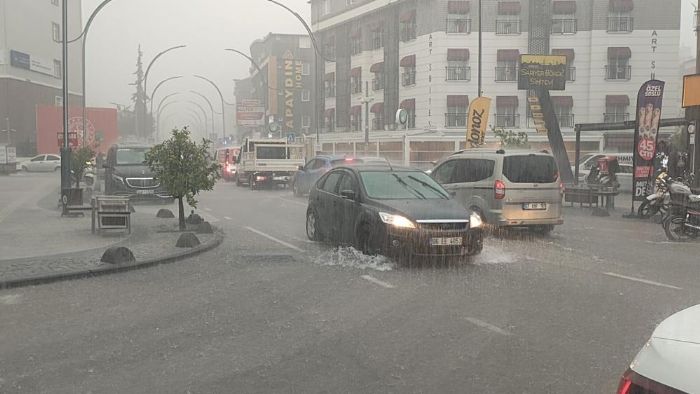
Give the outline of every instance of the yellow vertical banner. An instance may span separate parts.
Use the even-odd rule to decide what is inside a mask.
[[[466,139],[470,147],[475,148],[483,144],[488,123],[491,99],[486,97],[478,97],[470,103],[468,111],[467,132]]]

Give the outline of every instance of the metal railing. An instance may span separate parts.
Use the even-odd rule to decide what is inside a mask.
[[[451,81],[471,81],[471,68],[468,66],[447,66],[446,69],[446,80]]]
[[[517,81],[517,66],[513,65],[514,66],[497,67],[495,68],[496,76],[495,81]]]
[[[603,116],[604,123],[616,123],[628,121],[630,117],[630,113],[604,113]]]
[[[605,80],[631,80],[631,65],[623,66],[615,66],[605,65]]]
[[[384,82],[383,78],[376,78],[372,80],[372,89],[376,91],[377,90],[385,89],[384,88]]]
[[[496,35],[504,35],[521,34],[521,20],[496,20]]]
[[[352,39],[351,42],[351,55],[356,55],[361,53],[362,51],[362,47],[361,42],[360,40]]]
[[[467,18],[456,17],[452,17],[448,16],[446,19],[446,33],[471,33],[471,19]]]
[[[565,75],[566,79],[566,81],[575,81],[576,79],[576,67],[567,67]]]
[[[382,48],[383,45],[381,36],[377,36],[379,37],[374,37],[372,40],[372,49],[378,49]]]
[[[633,31],[633,18],[626,16],[618,16],[614,17],[607,17],[607,32],[622,32],[627,33]]]
[[[456,127],[466,127],[467,119],[467,113],[445,113],[445,127],[449,128]]]
[[[408,86],[415,85],[416,83],[416,71],[407,71],[402,73],[402,86]]]
[[[382,130],[384,129],[383,124],[383,119],[381,118],[373,118],[371,123],[372,125],[372,130]]]
[[[574,114],[557,114],[557,118],[559,122],[560,127],[573,128],[575,124],[574,118]]]
[[[494,115],[495,117],[495,121],[496,127],[513,128],[520,127],[520,119],[519,114],[498,114],[498,113]]]
[[[577,32],[577,19],[552,19],[551,34],[573,34]]]

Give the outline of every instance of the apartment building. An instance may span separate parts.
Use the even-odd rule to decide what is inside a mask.
[[[489,124],[494,127],[535,132],[527,107],[526,92],[516,89],[519,54],[559,54],[567,57],[567,90],[550,92],[564,134],[572,133],[575,123],[617,122],[632,119],[639,85],[652,77],[666,81],[664,115],[674,117],[680,114],[681,75],[679,70],[680,0],[580,0],[576,1],[528,0],[514,1],[482,0],[482,94],[493,99]],[[324,132],[364,130],[366,121],[371,130],[392,130],[396,128],[394,116],[399,107],[410,112],[408,128],[441,131],[465,129],[468,105],[478,94],[478,0],[312,0],[312,25],[325,58],[317,60],[317,96],[321,97],[316,108]]]

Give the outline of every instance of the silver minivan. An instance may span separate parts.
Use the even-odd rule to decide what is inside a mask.
[[[546,152],[523,150],[514,150],[472,149],[455,153],[439,162],[431,172],[431,176],[440,183],[459,201],[467,208],[479,213],[488,224],[499,227],[526,227],[545,233],[550,232],[555,225],[562,224],[562,190],[557,166],[553,156]]]

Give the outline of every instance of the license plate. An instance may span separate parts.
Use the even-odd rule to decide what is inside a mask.
[[[430,242],[431,246],[460,246],[464,243],[461,237],[444,237],[442,238],[431,238]]]
[[[154,190],[152,189],[140,189],[135,192],[138,194],[154,194]]]
[[[523,205],[523,209],[526,210],[546,210],[547,208],[547,204],[545,203],[524,203]]]
[[[277,176],[272,178],[274,179],[272,180],[279,181],[288,181],[289,179],[289,177],[285,176]]]

